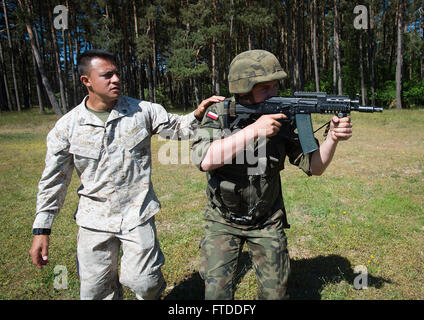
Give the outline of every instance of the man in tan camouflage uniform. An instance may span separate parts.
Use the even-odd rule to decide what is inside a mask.
[[[327,137],[318,150],[312,153],[303,154],[299,141],[284,138],[272,139],[285,126],[294,126],[277,120],[286,119],[284,114],[263,115],[254,122],[231,132],[227,129],[224,119],[235,115],[231,112],[234,101],[247,105],[259,103],[275,95],[277,82],[287,76],[274,55],[264,50],[251,50],[240,54],[234,58],[229,69],[229,91],[235,95],[231,100],[229,108],[224,108],[224,101],[211,106],[198,129],[192,145],[192,161],[199,169],[207,172],[207,198],[205,235],[200,244],[202,255],[200,273],[205,282],[205,299],[234,299],[234,281],[242,247],[246,243],[252,260],[258,283],[258,299],[286,299],[286,290],[290,267],[286,236],[283,229],[287,226],[279,173],[284,167],[285,158],[309,175],[321,175],[331,161],[339,141],[349,139],[352,134],[350,119],[333,117]],[[249,152],[255,151],[260,155],[259,146],[265,147],[264,157],[257,160],[257,167],[263,159],[265,164],[263,170],[250,171],[252,162],[246,161]]]
[[[122,284],[128,286],[139,299],[153,299],[158,297],[166,285],[161,270],[164,260],[156,235],[154,216],[160,209],[160,204],[154,192],[151,180],[151,158],[150,143],[152,135],[158,133],[167,138],[188,138],[210,104],[221,101],[224,97],[214,96],[203,101],[195,111],[185,116],[170,114],[160,105],[120,95],[120,82],[117,65],[114,55],[103,51],[91,50],[82,54],[77,61],[81,80],[88,90],[88,94],[79,105],[61,118],[47,136],[47,146],[46,165],[39,184],[36,215],[33,225],[34,238],[30,253],[34,264],[39,268],[48,263],[49,236],[53,221],[61,209],[74,167],[80,177],[81,185],[78,190],[79,202],[75,218],[79,227],[77,250],[78,270],[81,282],[80,299],[122,299]],[[122,250],[120,276],[118,276],[118,262],[121,244]]]

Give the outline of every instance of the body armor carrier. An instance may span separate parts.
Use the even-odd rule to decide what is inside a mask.
[[[265,137],[261,143],[259,138],[255,143],[244,151],[243,157],[236,155],[231,164],[227,164],[208,173],[208,179],[207,196],[213,207],[218,208],[221,215],[226,221],[241,225],[259,225],[281,208],[283,212],[283,223],[285,228],[289,228],[286,217],[283,199],[279,172],[284,168],[285,152],[283,139],[275,140]],[[227,124],[234,116],[231,105],[234,101],[226,100],[225,102],[216,104],[220,123],[223,128],[228,128]],[[240,123],[241,127],[235,128],[230,134],[227,130],[227,136],[235,131],[243,128],[247,123]],[[261,159],[258,149],[265,147],[266,152]],[[258,160],[252,164],[245,160],[249,157],[253,158]],[[256,170],[261,166],[263,170]]]

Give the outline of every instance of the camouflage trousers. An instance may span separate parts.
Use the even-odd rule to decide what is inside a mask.
[[[256,276],[258,285],[257,299],[278,300],[287,298],[286,293],[287,283],[290,270],[290,264],[286,237],[280,217],[275,219],[272,223],[261,229],[244,230],[220,223],[208,220],[206,224],[205,235],[200,244],[202,255],[200,267],[200,274],[205,283],[205,300],[215,300],[234,299],[234,291],[240,272],[237,267],[244,243],[246,243]]]
[[[166,286],[160,267],[164,264],[164,257],[160,249],[153,217],[146,222],[127,232],[111,233],[80,227],[78,234],[77,251],[77,263],[80,280],[80,296],[81,300],[122,299],[122,284],[132,290],[138,299],[157,299]],[[120,273],[117,272],[121,246],[122,250]]]

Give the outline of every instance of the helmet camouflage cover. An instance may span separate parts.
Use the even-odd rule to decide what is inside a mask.
[[[251,50],[238,54],[232,61],[230,65],[228,77],[229,81],[229,89],[230,93],[239,94],[247,93],[251,91],[254,85],[265,82],[284,79],[287,75],[282,68],[277,58],[270,52],[263,50]]]

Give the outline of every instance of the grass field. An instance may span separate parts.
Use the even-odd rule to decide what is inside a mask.
[[[322,177],[308,177],[289,163],[281,174],[283,192],[291,226],[287,233],[292,272],[288,291],[292,299],[356,300],[361,299],[424,299],[424,110],[385,111],[381,114],[352,114],[354,135],[350,141],[340,143],[332,164]],[[0,299],[79,299],[79,281],[76,269],[76,241],[77,227],[73,218],[78,199],[76,192],[80,182],[75,172],[63,209],[55,221],[50,239],[49,265],[40,271],[32,265],[28,252],[32,242],[31,232],[35,207],[38,181],[44,168],[45,138],[57,119],[55,115],[41,115],[35,110],[22,113],[1,113],[0,118],[0,252]],[[164,142],[155,136],[152,140],[153,170],[153,184],[163,208],[156,218],[158,233],[166,261],[163,271],[168,285],[161,299],[202,299],[203,285],[198,273],[199,253],[198,245],[203,233],[203,210],[205,203],[205,175],[190,164],[165,165],[158,162],[158,153]],[[248,255],[244,253],[236,295],[236,299],[254,299],[257,290],[255,277]],[[67,267],[67,289],[54,289],[55,266]],[[354,273],[358,265],[367,271],[367,289],[358,290],[354,288],[355,279],[365,273]],[[315,126],[326,121],[328,117],[314,117]],[[134,295],[126,289],[124,299],[135,299]],[[322,132],[316,135],[322,141]]]

